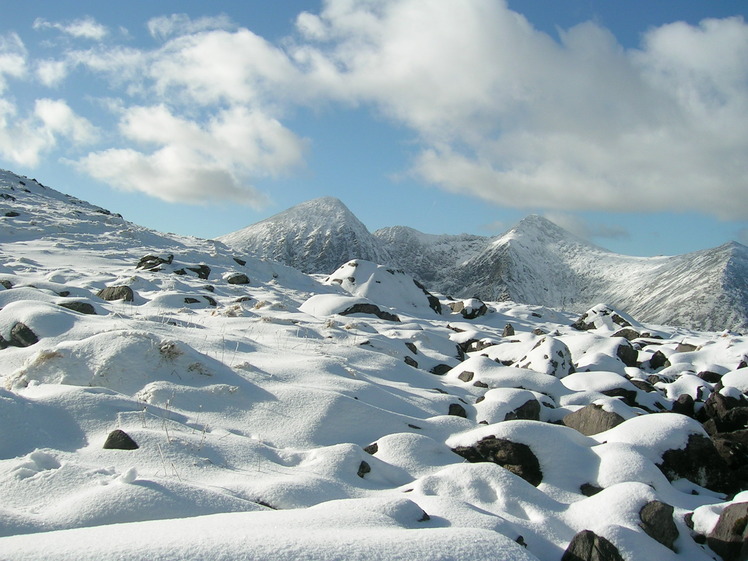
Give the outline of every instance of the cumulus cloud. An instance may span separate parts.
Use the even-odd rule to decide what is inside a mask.
[[[148,21],[147,27],[152,37],[160,39],[166,39],[176,35],[181,35],[192,34],[205,31],[219,30],[228,30],[236,27],[228,16],[223,15],[193,19],[186,14],[180,13],[157,17]]]
[[[11,33],[4,35],[0,35],[0,94],[2,94],[7,86],[5,76],[22,77],[26,72],[26,67],[27,51],[20,37],[15,33]]]
[[[55,29],[74,38],[82,38],[100,41],[106,37],[109,32],[107,27],[97,22],[94,18],[89,16],[82,18],[66,22],[51,22],[43,18],[37,18],[33,24],[33,29],[37,30],[50,29]]]
[[[450,191],[474,195],[506,206],[623,211],[696,210],[731,219],[748,214],[748,199],[740,195],[746,191],[748,136],[748,27],[742,19],[706,20],[696,27],[681,22],[649,30],[639,50],[625,51],[607,30],[590,22],[562,32],[559,42],[533,28],[526,19],[495,0],[467,0],[458,3],[435,0],[393,0],[375,3],[364,0],[327,0],[320,15],[302,13],[296,24],[307,41],[297,46],[293,56],[316,86],[346,101],[373,104],[389,117],[414,129],[425,147],[413,166],[417,175]]]
[[[97,129],[86,119],[78,115],[62,100],[45,99],[36,100],[33,111],[28,115],[19,117],[17,107],[6,100],[0,99],[0,155],[18,164],[32,167],[37,165],[42,155],[57,147],[61,138],[73,144],[85,144],[94,141],[97,136]]]
[[[238,107],[221,110],[204,125],[175,115],[164,105],[143,107],[133,107],[126,110],[118,126],[123,137],[137,144],[153,147],[139,151],[132,148],[110,149],[89,154],[78,162],[79,168],[99,179],[124,190],[139,191],[169,202],[197,203],[233,201],[258,207],[266,198],[249,183],[253,177],[279,174],[302,161],[304,142],[277,121],[261,113]]]

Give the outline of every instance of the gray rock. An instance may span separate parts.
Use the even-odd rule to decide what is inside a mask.
[[[504,421],[513,420],[533,420],[538,421],[540,417],[540,403],[535,399],[530,399],[522,405],[514,410],[506,414]]]
[[[39,340],[35,333],[27,326],[24,323],[18,322],[11,329],[9,344],[14,346],[21,347],[28,347],[37,343]]]
[[[358,303],[339,313],[341,315],[349,315],[359,313],[374,315],[379,318],[387,321],[400,322],[400,320],[398,316],[382,310],[377,305],[366,303]]]
[[[501,466],[536,486],[542,482],[543,475],[537,458],[528,445],[494,437],[489,435],[471,446],[461,446],[453,449],[454,452],[472,463],[491,462]]]
[[[70,302],[63,302],[58,305],[65,308],[82,314],[91,315],[97,315],[94,307],[91,303],[76,301]]]
[[[670,481],[683,478],[714,491],[730,494],[739,491],[739,481],[734,478],[726,462],[720,455],[711,439],[697,434],[691,434],[685,448],[676,450],[669,450],[664,453],[661,462],[658,467]]]
[[[99,291],[96,295],[100,298],[107,301],[114,301],[123,300],[127,302],[131,302],[134,301],[134,292],[129,286],[113,286],[111,287],[107,287]]]
[[[246,274],[242,273],[235,273],[230,275],[226,278],[226,282],[230,284],[237,285],[245,285],[250,283],[250,280]]]
[[[713,551],[721,556],[724,561],[745,561],[748,557],[748,502],[730,504],[722,512],[714,528],[707,537],[707,544]]]
[[[593,435],[610,429],[622,423],[625,419],[614,412],[605,411],[601,406],[594,404],[589,404],[578,410],[565,416],[561,421],[564,425],[574,429],[587,436]]]
[[[560,561],[625,561],[616,547],[604,537],[600,536],[589,530],[583,530],[575,535],[567,547]]]
[[[139,448],[138,444],[125,432],[119,429],[116,429],[109,434],[103,446],[104,449],[135,450]]]
[[[641,509],[639,515],[641,522],[640,526],[649,536],[674,551],[674,542],[680,535],[673,519],[674,508],[670,505],[655,500],[648,503]]]

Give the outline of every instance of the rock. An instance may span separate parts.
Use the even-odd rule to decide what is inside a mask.
[[[464,382],[467,383],[473,380],[474,376],[474,372],[468,371],[463,371],[458,375],[458,379],[459,379]]]
[[[400,322],[400,320],[398,316],[382,310],[377,305],[366,303],[358,303],[339,313],[339,315],[349,315],[359,313],[374,315],[379,318],[387,321]]]
[[[621,344],[617,347],[616,354],[619,359],[628,367],[636,367],[638,364],[638,352],[628,341]]]
[[[462,417],[467,419],[467,413],[465,409],[462,405],[455,403],[449,405],[449,409],[448,414],[450,415]]]
[[[405,346],[414,354],[418,354],[418,350],[415,344],[411,342],[405,342]]]
[[[369,464],[365,461],[361,461],[361,462],[358,469],[357,474],[360,478],[364,478],[365,474],[369,473],[371,472],[371,468]]]
[[[631,327],[625,327],[619,330],[612,335],[612,337],[622,337],[630,341],[638,338],[642,335]]]
[[[28,347],[37,343],[39,340],[35,333],[27,326],[24,323],[18,322],[11,327],[10,338],[6,346],[9,345],[19,347]]]
[[[250,283],[250,280],[246,274],[242,273],[235,273],[230,275],[226,277],[226,282],[233,285],[245,285]]]
[[[426,297],[430,308],[436,313],[440,315],[442,314],[442,307],[439,299],[432,294],[417,280],[413,279],[414,284],[419,288],[420,288]]]
[[[571,354],[567,346],[559,339],[549,336],[544,336],[539,340],[528,354],[520,359],[515,365],[520,368],[529,369],[545,374],[553,375],[560,378],[566,376],[574,371]]]
[[[580,486],[580,491],[584,496],[590,497],[595,495],[603,490],[603,488],[589,483],[585,483]]]
[[[80,313],[90,315],[96,315],[95,309],[93,305],[86,302],[75,301],[71,302],[63,302],[59,304],[61,307]]]
[[[463,317],[465,319],[471,320],[484,315],[487,313],[487,306],[480,299],[474,298],[470,298],[459,303],[458,310],[453,309],[453,311],[458,311]]]
[[[189,297],[185,297],[184,299],[184,303],[187,304],[196,304],[200,302],[197,298]]]
[[[235,257],[233,257],[233,260],[238,264],[242,266],[246,266],[246,261],[242,259]]]
[[[363,448],[364,451],[369,454],[372,455],[376,454],[378,451],[378,444],[375,442]]]
[[[670,505],[655,500],[649,502],[640,510],[639,515],[641,522],[640,526],[649,536],[674,551],[674,542],[678,538],[679,534],[678,530],[673,518],[674,508]]]
[[[726,462],[719,454],[712,440],[707,437],[697,434],[690,434],[686,448],[666,451],[662,456],[662,463],[657,466],[670,481],[683,478],[714,491],[731,494],[739,490],[738,482],[733,478]]]
[[[103,446],[104,449],[135,450],[139,448],[138,444],[125,432],[119,429],[116,429],[109,434]]]
[[[748,559],[748,502],[730,504],[722,512],[714,528],[707,536],[707,544],[713,551],[721,556],[724,561],[743,561]]]
[[[688,394],[681,394],[678,398],[673,404],[672,411],[673,413],[677,413],[691,417],[694,417],[695,411],[693,398]]]
[[[574,429],[584,435],[588,436],[600,433],[610,429],[622,423],[626,419],[614,412],[605,411],[600,405],[593,404],[589,404],[578,410],[567,415],[562,419],[562,423],[566,426]]]
[[[585,331],[600,328],[614,329],[616,325],[623,328],[628,328],[632,327],[630,323],[614,310],[605,304],[598,304],[584,313],[576,322],[572,324],[573,328],[581,331]]]
[[[575,535],[567,547],[560,561],[624,561],[618,550],[611,542],[589,530],[583,530]]]
[[[716,449],[731,471],[732,476],[735,480],[738,487],[742,489],[748,489],[748,428],[743,430],[735,431],[728,433],[718,433],[713,436],[713,442]]]
[[[418,368],[418,362],[414,359],[411,357],[406,355],[404,358],[404,362],[408,365],[415,368]]]
[[[631,383],[636,387],[641,390],[648,393],[656,391],[656,388],[649,382],[644,380],[634,379],[630,379]]]
[[[535,399],[530,399],[522,405],[514,410],[506,414],[504,421],[515,420],[533,420],[538,421],[540,417],[540,403]]]
[[[670,365],[669,361],[665,355],[658,349],[652,356],[649,361],[650,369],[657,370],[663,367]]]
[[[114,301],[123,300],[127,302],[134,302],[134,293],[130,287],[126,286],[113,286],[111,287],[107,287],[101,290],[97,294],[98,297],[106,301]]]
[[[217,302],[214,298],[210,297],[212,296],[202,295],[202,298],[206,300],[210,306],[215,307],[217,306]]]
[[[201,264],[194,267],[186,267],[186,269],[190,271],[195,272],[200,279],[207,280],[211,272],[211,268],[205,264]]]
[[[448,372],[452,369],[452,367],[446,364],[437,364],[436,366],[432,367],[429,371],[430,373],[441,376],[445,375]]]
[[[471,446],[461,446],[453,449],[453,451],[471,463],[486,462],[491,462],[501,466],[536,486],[542,482],[542,472],[537,458],[527,444],[513,442],[505,439],[501,439],[494,436],[487,436]]]
[[[708,383],[716,384],[714,383],[720,382],[722,376],[717,373],[709,371],[702,371],[697,374],[697,376]]]
[[[147,255],[141,258],[136,267],[138,269],[152,270],[156,269],[159,265],[166,264],[172,264],[174,255],[170,254],[167,258],[162,258],[158,256],[152,255]]]
[[[515,335],[515,330],[511,323],[507,323],[504,328],[502,332],[502,336],[505,337],[510,337]]]

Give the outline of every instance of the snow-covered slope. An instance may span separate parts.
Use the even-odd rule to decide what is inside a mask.
[[[332,197],[325,197],[303,203],[244,229],[220,237],[219,240],[241,252],[281,262],[307,273],[330,273],[346,261],[357,258],[384,264],[391,262],[390,256],[366,228],[341,201]]]
[[[0,560],[97,560],[106,559],[245,560],[458,559],[466,561],[557,561],[603,550],[609,558],[706,561],[739,557],[748,498],[748,450],[744,443],[748,390],[748,337],[641,323],[621,312],[597,305],[572,327],[577,315],[511,302],[489,302],[484,314],[470,321],[441,302],[442,314],[433,312],[433,300],[403,273],[360,260],[347,262],[324,283],[278,263],[251,258],[218,242],[158,233],[4,171],[0,181],[0,365]]]

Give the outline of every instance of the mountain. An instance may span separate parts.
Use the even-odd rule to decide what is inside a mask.
[[[287,210],[241,230],[216,239],[240,251],[263,258],[278,261],[307,273],[331,273],[343,263],[351,259],[358,258],[388,265],[392,260],[387,251],[367,229],[341,201],[332,197],[325,197],[299,204]]]
[[[542,217],[535,215],[528,216],[506,233],[494,238],[472,235],[431,235],[403,226],[384,228],[371,234],[339,200],[326,198],[305,203],[241,231],[218,238],[228,245],[259,257],[277,260],[305,271],[326,274],[351,259],[358,258],[403,269],[432,291],[462,298],[477,297],[487,301],[511,301],[557,308],[580,313],[600,302],[622,309],[644,321],[710,330],[748,330],[748,248],[737,243],[683,255],[663,257],[635,257],[616,254],[582,240]]]

